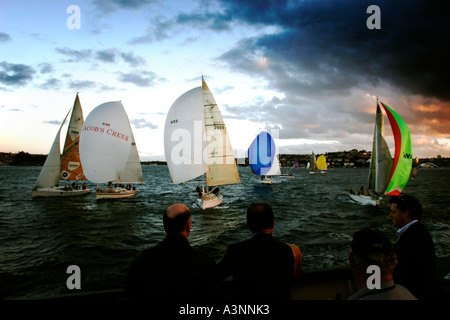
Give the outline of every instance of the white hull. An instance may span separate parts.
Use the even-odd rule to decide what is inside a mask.
[[[280,175],[281,178],[295,178],[293,175],[285,174],[284,175]]]
[[[363,205],[372,205],[374,206],[379,205],[381,198],[377,199],[372,198],[371,196],[361,195],[351,194],[349,193],[350,198],[356,202]]]
[[[197,199],[201,208],[204,210],[205,209],[214,207],[219,205],[222,203],[223,197],[224,196],[220,195],[217,196],[213,194],[203,194],[202,197]]]
[[[128,190],[124,188],[118,188],[114,189],[111,189],[103,191],[98,191],[97,189],[96,195],[96,199],[116,199],[127,198],[135,195],[138,192],[135,190]]]
[[[90,193],[91,189],[69,190],[64,190],[64,187],[60,186],[56,187],[42,188],[38,188],[32,191],[32,197],[52,197],[77,196],[82,195]]]
[[[267,184],[271,184],[272,182],[272,178],[270,176],[266,176],[266,178],[265,176],[263,180],[262,178],[262,183]]]

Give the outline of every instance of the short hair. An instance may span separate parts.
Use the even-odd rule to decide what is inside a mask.
[[[355,266],[360,269],[366,271],[370,265],[375,265],[379,266],[382,274],[388,273],[392,273],[397,263],[397,258],[390,241],[385,234],[379,231],[367,228],[354,233],[352,242],[351,243],[351,250]]]
[[[167,213],[167,209],[164,210],[163,216],[163,220],[164,230],[168,233],[178,233],[182,232],[185,228],[191,216],[191,212],[188,208],[182,213],[180,213],[176,215],[176,216],[172,218],[168,217]]]
[[[261,201],[259,202],[252,202],[247,210],[247,223],[250,230],[254,233],[259,232],[264,229],[269,229],[273,228],[274,224],[274,216],[272,207],[270,203],[265,201]]]
[[[390,199],[390,203],[393,204],[393,203],[397,204],[397,208],[402,212],[409,211],[411,219],[414,220],[419,220],[423,217],[423,212],[422,207],[419,201],[416,197],[404,194],[399,195],[401,196],[392,196]]]

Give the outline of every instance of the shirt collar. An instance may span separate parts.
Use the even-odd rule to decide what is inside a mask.
[[[349,299],[350,300],[357,300],[362,298],[368,295],[377,294],[390,289],[394,288],[394,281],[392,280],[388,280],[388,281],[380,283],[380,289],[369,289],[365,287],[361,289],[352,295]]]
[[[419,220],[413,220],[401,228],[397,230],[398,236],[400,236],[412,225],[418,221]]]

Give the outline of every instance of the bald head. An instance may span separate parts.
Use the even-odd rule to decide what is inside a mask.
[[[170,206],[166,209],[166,214],[169,219],[172,219],[179,215],[180,215],[190,210],[189,209],[189,208],[183,204],[177,203],[179,204],[174,204]]]
[[[183,204],[175,204],[168,207],[165,211],[163,216],[163,220],[164,228],[167,233],[183,233],[186,237],[190,234],[191,220],[191,213],[188,207]]]

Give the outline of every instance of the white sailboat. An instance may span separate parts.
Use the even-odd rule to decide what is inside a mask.
[[[231,144],[228,135],[227,130],[220,111],[210,90],[202,76],[202,86],[190,90],[181,95],[172,105],[167,115],[164,135],[165,155],[171,177],[174,184],[184,183],[199,177],[205,176],[204,186],[199,190],[199,197],[198,201],[202,209],[214,207],[222,203],[223,197],[218,191],[218,186],[240,183],[239,177]]]
[[[80,156],[85,172],[87,178],[94,183],[108,183],[108,188],[102,189],[97,185],[96,196],[97,199],[114,199],[131,197],[137,193],[136,187],[131,187],[132,184],[140,184],[144,183],[140,161],[135,141],[129,121],[128,117],[122,104],[119,100],[102,104],[95,108],[87,117],[81,133],[80,144]]]
[[[81,130],[83,123],[83,116],[80,101],[77,93],[73,107],[71,108],[72,112],[67,132],[62,156],[60,149],[60,133],[65,122],[70,112],[70,109],[58,131],[32,193],[32,197],[74,196],[86,194],[90,192],[86,187],[77,185],[75,181],[86,180],[80,160],[79,153],[79,139]],[[60,180],[73,181],[72,185],[60,186],[59,183]]]
[[[263,175],[261,177],[262,182],[267,184],[271,184],[272,182],[272,176],[279,176],[281,175],[281,171],[280,166],[279,159],[278,155],[276,155],[272,164],[269,171]]]
[[[377,99],[377,104],[372,153],[371,164],[369,174],[369,183],[368,188],[365,192],[363,187],[356,193],[350,190],[349,195],[354,201],[364,205],[375,205],[379,204],[383,193],[387,195],[399,195],[406,184],[409,178],[412,166],[412,152],[410,132],[406,124],[395,111],[384,104]],[[395,144],[395,155],[393,159],[390,153],[389,148],[384,138],[384,119],[381,108],[385,110],[392,128]]]
[[[295,162],[297,163],[293,165],[289,170],[289,171],[283,174],[281,174],[281,177],[284,178],[294,178],[293,174],[291,172],[294,168],[298,168],[299,164],[299,162]]]

